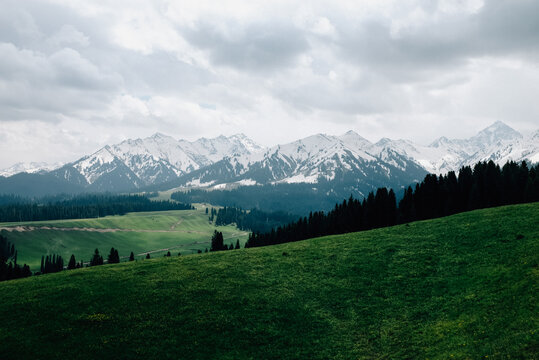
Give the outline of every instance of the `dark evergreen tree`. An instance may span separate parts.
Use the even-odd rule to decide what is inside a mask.
[[[103,257],[99,254],[99,250],[96,248],[93,256],[91,260],[90,261],[89,266],[94,266],[103,265],[104,261],[103,262]]]
[[[72,254],[69,261],[67,268],[68,270],[72,270],[76,268],[77,266],[77,265],[74,254]]]
[[[17,262],[17,252],[13,244],[8,241],[6,237],[0,235],[0,281],[8,280],[30,276],[31,274],[30,268],[25,264],[21,267]]]
[[[134,255],[134,254],[135,253],[131,252],[129,257],[129,261],[134,261],[135,260]]]
[[[168,251],[166,255],[166,257],[170,257],[171,255],[170,251]]]
[[[52,255],[45,256],[43,267],[42,271],[41,272],[42,274],[59,272],[63,270],[64,266],[63,258],[59,255],[54,254]]]
[[[150,259],[150,253],[147,253],[146,258],[146,259]]]
[[[222,232],[218,232],[217,230],[214,230],[214,233],[211,239],[211,244],[210,251],[218,251],[225,250],[225,248],[223,236]]]
[[[108,256],[107,259],[108,264],[120,263],[120,259],[119,254],[117,249],[115,249],[112,247]]]
[[[240,249],[240,246],[239,239],[237,239],[235,247],[235,249]]]

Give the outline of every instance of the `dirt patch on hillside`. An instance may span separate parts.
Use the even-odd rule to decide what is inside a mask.
[[[165,233],[172,232],[179,233],[177,232],[190,233],[205,234],[207,233],[196,231],[188,231],[174,230],[175,226],[168,230],[159,230],[137,229],[127,229],[105,228],[95,228],[73,227],[61,227],[39,226],[24,226],[4,227],[0,227],[0,231],[4,230],[10,232],[24,232],[40,230],[68,231],[74,231],[95,232],[99,233],[122,232],[130,232],[153,233]],[[175,224],[177,227],[178,223]]]

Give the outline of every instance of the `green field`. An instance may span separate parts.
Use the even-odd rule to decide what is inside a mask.
[[[111,247],[118,249],[121,257],[128,257],[131,251],[142,257],[148,252],[153,256],[163,256],[169,249],[175,256],[179,251],[183,254],[190,254],[210,247],[210,240],[214,230],[222,231],[226,243],[235,243],[238,238],[243,245],[247,238],[247,232],[241,231],[234,226],[216,226],[209,222],[203,205],[197,205],[197,210],[189,210],[129,213],[123,216],[108,216],[103,218],[12,223],[0,223],[0,229],[23,227],[25,231],[16,231],[0,230],[0,233],[13,243],[18,251],[18,264],[28,263],[33,271],[39,271],[41,255],[59,254],[64,257],[66,263],[72,253],[78,260],[89,261],[97,247],[105,258]]]
[[[73,357],[80,359],[138,358],[173,359],[537,359],[539,352],[539,224],[539,203],[474,211],[444,218],[358,233],[327,237],[263,248],[148,260],[89,268],[0,283],[2,302],[0,309],[0,353],[3,359],[25,359]]]

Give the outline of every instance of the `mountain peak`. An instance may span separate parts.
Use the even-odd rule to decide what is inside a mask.
[[[484,129],[479,132],[478,134],[471,138],[471,140],[477,143],[484,145],[490,145],[500,141],[519,139],[523,136],[518,132],[501,121],[496,121],[496,122]]]
[[[362,149],[372,145],[368,140],[364,138],[353,130],[349,130],[344,134],[338,137],[342,142],[351,147],[355,149]]]
[[[163,134],[164,133],[157,132],[150,136],[149,139],[154,140],[159,140],[170,139],[174,140],[171,136]]]
[[[230,136],[228,137],[230,138],[247,139],[249,138],[244,134],[242,133],[238,133]]]
[[[444,136],[442,136],[434,141],[428,146],[438,148],[444,145],[446,145],[451,144],[451,140]]]

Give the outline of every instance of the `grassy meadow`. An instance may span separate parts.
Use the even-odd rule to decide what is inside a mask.
[[[121,257],[128,257],[132,250],[136,255],[151,252],[151,256],[163,256],[169,249],[173,255],[181,254],[190,254],[210,247],[210,240],[214,230],[223,232],[225,243],[235,242],[238,238],[243,245],[249,233],[240,230],[233,226],[216,226],[208,221],[208,217],[205,213],[206,205],[197,205],[197,210],[186,210],[130,213],[122,216],[109,216],[101,218],[12,223],[0,223],[0,228],[11,228],[24,227],[27,231],[16,231],[0,230],[0,233],[13,243],[18,251],[18,264],[28,263],[33,271],[39,271],[41,255],[61,254],[66,264],[73,253],[77,260],[89,261],[96,247],[106,259],[111,247],[118,249]]]
[[[154,259],[88,268],[0,283],[2,302],[0,312],[0,353],[3,359],[58,358],[71,356],[80,359],[144,358],[155,359],[522,359],[537,359],[539,352],[539,224],[539,203],[473,211],[443,218],[357,233],[326,237],[268,247],[178,257]]]

